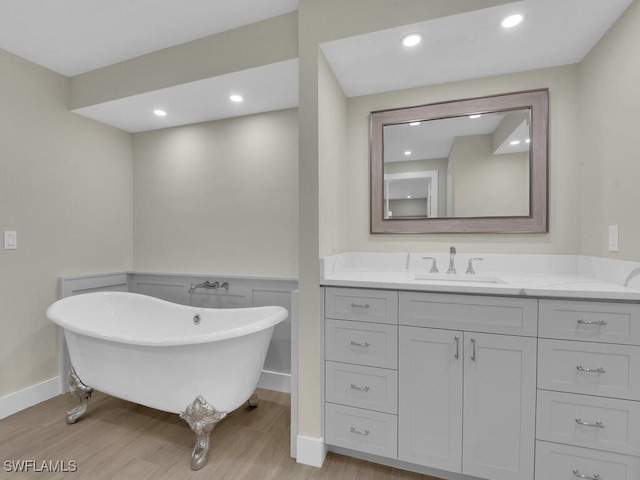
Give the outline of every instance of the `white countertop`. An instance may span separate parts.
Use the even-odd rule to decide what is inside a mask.
[[[630,274],[640,268],[640,263],[614,260],[595,257],[556,255],[529,255],[459,254],[456,259],[457,276],[448,277],[445,273],[428,280],[416,279],[416,275],[429,277],[430,261],[425,261],[421,257],[429,256],[437,258],[440,272],[446,272],[448,267],[448,255],[438,254],[427,254],[345,253],[321,259],[321,285],[331,286],[388,289],[450,293],[544,297],[629,301],[640,302],[640,274],[628,280],[628,286],[623,286]],[[503,283],[491,283],[472,281],[472,276],[464,274],[468,259],[474,257],[484,258],[483,262],[473,262],[478,280],[493,278]],[[447,278],[459,278],[465,281],[451,281]]]

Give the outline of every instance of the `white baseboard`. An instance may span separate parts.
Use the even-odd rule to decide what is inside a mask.
[[[60,386],[60,377],[54,377],[50,379],[0,398],[0,420],[20,411],[47,400],[62,393]]]
[[[321,468],[325,459],[327,451],[323,438],[305,437],[307,436],[297,435],[297,456],[296,461],[299,463],[316,467]]]
[[[258,387],[270,390],[287,393],[291,393],[291,375],[283,373],[263,370],[259,379]]]

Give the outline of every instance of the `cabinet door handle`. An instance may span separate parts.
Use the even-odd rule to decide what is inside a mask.
[[[475,362],[476,360],[476,340],[472,338],[473,339],[470,339],[472,345],[472,349],[471,360]]]
[[[370,431],[365,429],[364,431],[360,431],[356,429],[356,428],[352,426],[350,429],[351,433],[357,434],[359,435],[368,436],[370,433]]]
[[[351,346],[365,347],[365,348],[370,346],[371,345],[367,342],[357,342],[353,340],[350,343]]]
[[[351,309],[354,310],[366,310],[370,308],[370,305],[368,304],[361,304],[351,303]]]
[[[457,336],[455,337],[454,337],[456,345],[456,352],[454,356],[457,359],[459,359],[460,356],[459,351],[459,342],[460,338]]]
[[[596,473],[595,473],[591,476],[587,476],[589,475],[581,474],[578,469],[574,470],[573,469],[573,473],[574,477],[589,480],[601,480],[600,474]]]
[[[588,368],[581,366],[583,365],[579,365],[575,368],[580,372],[593,373],[602,374],[607,373],[605,369],[601,367],[593,368]]]
[[[593,325],[606,326],[607,322],[603,320],[594,321],[579,319],[578,318],[577,323],[580,325]]]
[[[356,385],[352,383],[350,387],[351,389],[360,391],[367,392],[370,390],[370,387],[365,385],[366,386],[362,387]]]
[[[605,425],[600,421],[596,421],[595,423],[591,423],[583,421],[580,417],[576,417],[578,418],[575,418],[575,422],[580,425],[591,427],[600,428],[605,428]]]

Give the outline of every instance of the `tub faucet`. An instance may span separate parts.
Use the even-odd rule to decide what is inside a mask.
[[[450,274],[456,274],[455,264],[455,260],[456,250],[454,246],[451,246],[450,248],[449,263],[449,267],[447,273]]]
[[[193,293],[196,289],[201,288],[212,289],[216,289],[220,288],[219,282],[218,281],[212,282],[207,281],[200,283],[195,284],[191,284],[191,286],[188,292],[189,294]]]

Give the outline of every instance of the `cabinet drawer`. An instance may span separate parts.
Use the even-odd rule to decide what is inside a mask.
[[[400,292],[399,303],[399,323],[405,325],[451,329],[490,333],[496,333],[536,337],[537,329],[538,300],[533,299],[501,298],[483,296],[437,294],[410,292]]]
[[[595,302],[552,300],[541,300],[539,306],[539,337],[575,340],[579,340],[636,345],[640,345],[640,305],[634,304]]]
[[[640,403],[632,401],[538,390],[537,425],[537,439],[597,449],[623,454],[636,455],[640,454]]]
[[[538,387],[543,389],[586,394],[633,400],[640,400],[640,347],[633,346],[557,340],[539,339],[538,344]]]
[[[640,476],[640,458],[607,452],[539,441],[536,444],[536,480],[558,480],[562,479],[577,480],[581,478],[607,480],[637,480]]]
[[[326,398],[329,402],[395,414],[397,413],[397,372],[393,370],[332,362],[326,362]]]
[[[327,288],[325,294],[325,315],[327,318],[362,321],[381,323],[397,324],[397,317],[398,293],[394,291],[361,289],[343,288]]]
[[[326,319],[325,324],[325,356],[327,360],[393,369],[397,368],[397,325],[391,325]]]
[[[325,406],[325,428],[326,440],[328,444],[394,459],[397,459],[397,416],[328,403]]]

